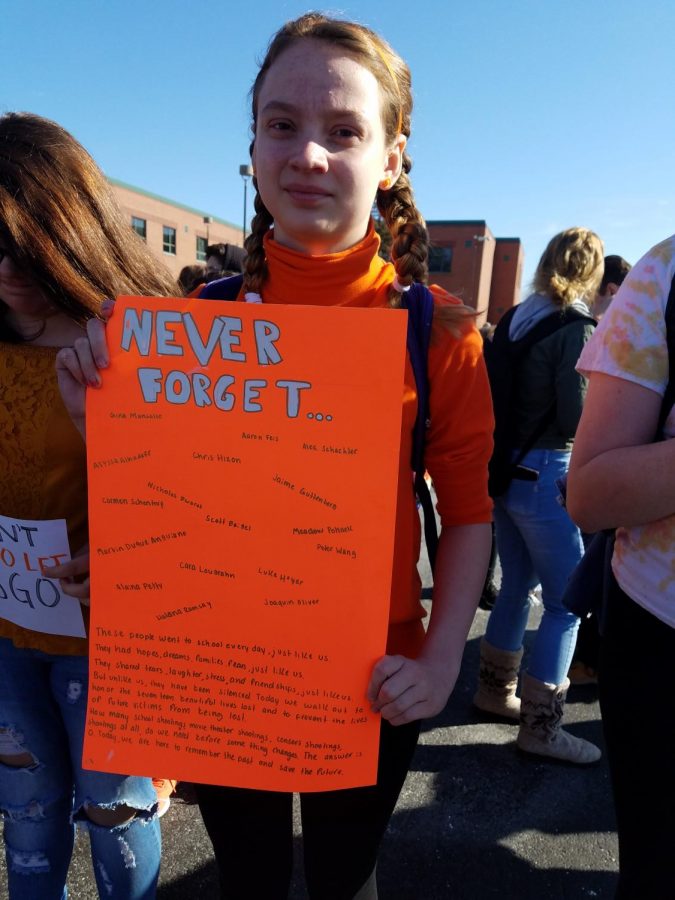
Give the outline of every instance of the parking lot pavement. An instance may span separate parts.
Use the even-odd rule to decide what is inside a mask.
[[[378,869],[380,900],[481,900],[487,898],[522,900],[578,900],[613,897],[617,866],[617,848],[606,763],[584,769],[523,756],[515,748],[516,726],[487,720],[470,706],[478,669],[478,645],[489,614],[479,610],[472,628],[458,684],[444,713],[425,723],[413,764],[383,844]],[[218,896],[216,869],[197,807],[178,798],[162,820],[164,848],[159,897],[163,900],[182,900],[194,897],[207,900]],[[565,715],[571,731],[602,745],[598,703],[594,688],[571,689]],[[97,900],[86,835],[78,834],[69,883],[71,900]],[[306,900],[300,869],[301,843],[296,815],[298,859],[290,900]],[[7,897],[5,866],[0,867],[0,897]],[[533,609],[530,623],[534,628],[540,611]]]

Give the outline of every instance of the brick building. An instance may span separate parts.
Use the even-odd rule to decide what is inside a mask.
[[[488,312],[488,321],[495,325],[504,313],[519,302],[523,263],[523,254],[522,245],[519,238],[495,238],[495,251],[493,261]]]
[[[429,280],[438,284],[481,313],[477,321],[479,325],[487,321],[495,324],[504,312],[519,301],[523,259],[522,245],[518,238],[495,238],[484,220],[427,220],[430,241]],[[109,179],[123,212],[128,216],[130,225],[147,243],[149,247],[176,278],[183,266],[205,260],[206,247],[213,243],[226,243],[242,246],[242,228],[210,214],[129,185],[115,179]]]
[[[430,282],[438,284],[461,299],[466,304],[480,311],[478,326],[489,320],[494,325],[506,310],[519,302],[523,260],[522,244],[518,238],[496,238],[484,220],[430,220],[426,222],[429,233],[430,245],[429,269]]]
[[[129,218],[129,224],[147,243],[152,252],[167,266],[176,278],[183,266],[205,261],[206,246],[215,243],[227,243],[242,246],[242,228],[210,214],[170,200],[113,179],[108,179],[123,211]]]

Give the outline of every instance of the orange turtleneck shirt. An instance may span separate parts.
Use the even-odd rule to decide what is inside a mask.
[[[492,506],[487,491],[487,466],[492,450],[493,421],[490,391],[482,355],[482,339],[473,325],[466,328],[463,336],[457,337],[436,318],[428,360],[431,420],[425,450],[425,463],[434,483],[442,526],[490,523]],[[272,231],[266,235],[264,243],[269,273],[263,289],[264,303],[382,307],[388,306],[388,290],[394,278],[394,267],[378,257],[379,239],[372,225],[362,242],[340,253],[312,257],[289,249],[275,242]],[[421,538],[420,522],[413,490],[410,466],[413,428],[417,411],[417,394],[410,360],[406,360],[390,617],[387,652],[416,657],[424,638],[421,583],[417,569]],[[437,306],[460,302],[438,288],[432,288]]]

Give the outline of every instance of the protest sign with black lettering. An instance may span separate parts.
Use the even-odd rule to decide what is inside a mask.
[[[71,559],[65,520],[34,521],[18,519],[0,515],[0,616],[22,627],[49,634],[84,637],[85,631],[81,609],[78,601],[62,593],[58,581],[45,577],[42,567],[60,564]]]
[[[121,298],[108,329],[111,363],[100,390],[88,392],[87,427],[92,558],[91,687],[84,760],[88,767],[141,774],[167,772],[180,779],[280,790],[323,790],[375,782],[380,719],[367,707],[366,688],[374,662],[384,653],[388,622],[399,463],[406,328],[405,312],[392,310],[253,305],[210,301]]]

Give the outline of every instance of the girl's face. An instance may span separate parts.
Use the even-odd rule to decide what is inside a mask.
[[[12,312],[29,316],[42,316],[50,307],[40,288],[30,276],[16,264],[14,260],[7,252],[4,247],[0,246],[0,298]]]
[[[400,135],[392,146],[388,146],[382,122],[380,92],[375,76],[346,52],[324,41],[302,38],[284,51],[267,72],[259,96],[253,162],[261,198],[274,220],[275,240],[295,250],[314,255],[339,252],[359,242],[366,233],[376,190],[389,178],[392,184],[400,173],[405,137]]]

